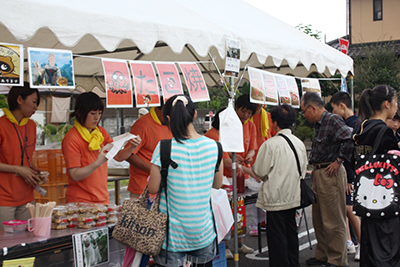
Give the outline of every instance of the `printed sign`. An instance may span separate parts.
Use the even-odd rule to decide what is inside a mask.
[[[24,72],[23,63],[24,58],[23,51],[23,46],[21,45],[8,44],[4,43],[0,43],[0,85],[15,86],[23,86],[23,76]]]
[[[28,47],[28,56],[30,79],[30,86],[33,88],[60,88],[75,89],[75,82],[74,77],[72,52],[65,50],[45,49]]]
[[[166,62],[154,62],[158,72],[162,89],[163,95],[164,103],[171,97],[176,94],[183,94],[183,91],[179,73],[174,63]]]
[[[252,67],[248,68],[250,80],[251,89],[250,87],[250,101],[254,103],[264,104],[271,105],[278,105],[278,95],[276,83],[274,78],[274,74],[269,72],[260,70]]]
[[[226,49],[227,51],[225,63],[225,69],[224,76],[237,77],[238,77],[240,69],[240,54],[241,44],[239,40],[232,39],[227,37],[226,42]]]
[[[291,97],[289,91],[289,89],[287,85],[286,80],[284,75],[280,75],[276,74],[274,76],[276,82],[279,99],[280,104],[286,104],[291,105]]]
[[[315,92],[319,94],[321,97],[321,90],[319,82],[319,80],[314,78],[303,78],[301,79],[302,91],[303,91],[302,93],[303,95],[308,92]]]
[[[139,61],[129,61],[132,73],[134,83],[136,104],[137,107],[145,107],[160,106],[159,88],[155,72],[151,62]]]
[[[114,60],[102,59],[103,68],[104,72],[106,93],[106,102],[107,108],[114,108],[133,107],[132,89],[130,75],[126,61],[122,60]]]
[[[294,77],[289,76],[285,76],[286,83],[289,90],[289,92],[291,100],[291,104],[293,108],[300,108],[300,99],[298,87],[296,81]]]
[[[178,63],[181,70],[184,78],[191,98],[193,102],[197,102],[208,101],[210,100],[208,90],[203,76],[197,64],[193,62],[188,63]]]
[[[108,227],[72,235],[73,246],[75,265],[77,267],[96,266],[105,263],[109,261],[109,238]]]

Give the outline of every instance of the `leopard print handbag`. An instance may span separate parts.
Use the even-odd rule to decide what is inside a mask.
[[[167,229],[167,222],[168,216],[159,211],[160,198],[160,194],[158,194],[151,209],[147,209],[146,204],[149,194],[146,185],[146,187],[138,201],[126,200],[124,201],[118,221],[114,228],[112,235],[114,239],[126,246],[130,247],[136,251],[148,255],[156,256],[160,253]]]

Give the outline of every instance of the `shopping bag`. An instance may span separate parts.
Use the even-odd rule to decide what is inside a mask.
[[[211,194],[211,199],[212,207],[217,231],[218,243],[220,243],[229,231],[234,221],[229,201],[226,190],[222,189],[212,189]]]
[[[236,219],[238,234],[239,237],[247,233],[246,225],[246,208],[244,202],[244,197],[242,196],[238,197],[237,198],[237,217],[234,219]],[[234,235],[234,226],[232,226],[231,229],[231,237],[235,236]],[[233,207],[231,212],[233,213]]]

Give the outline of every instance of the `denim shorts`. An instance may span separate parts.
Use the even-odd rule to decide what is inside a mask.
[[[166,264],[166,250],[162,249],[158,255],[153,257],[154,261],[158,264],[163,266],[170,267],[183,266],[186,262],[190,262],[194,265],[199,264],[204,264],[210,261],[215,257],[216,253],[216,243],[214,239],[209,245],[201,249],[190,251],[178,252],[174,252],[168,251],[168,260]]]

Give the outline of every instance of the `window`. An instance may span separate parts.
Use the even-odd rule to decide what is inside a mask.
[[[373,20],[375,21],[382,20],[382,1],[384,0],[373,0]]]

